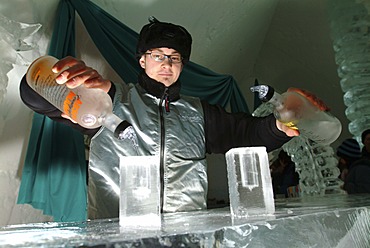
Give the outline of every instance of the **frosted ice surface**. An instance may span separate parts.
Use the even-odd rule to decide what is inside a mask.
[[[336,195],[314,196],[307,198],[298,198],[278,199],[275,204],[276,210],[272,218],[268,216],[261,216],[250,219],[242,219],[238,224],[234,225],[228,208],[166,214],[162,214],[162,221],[160,230],[142,227],[125,228],[119,225],[118,219],[109,219],[84,222],[56,223],[51,222],[0,227],[0,246],[9,247],[86,247],[91,246],[100,247],[221,247],[284,248],[288,247],[345,248],[370,248],[370,198],[366,195]]]

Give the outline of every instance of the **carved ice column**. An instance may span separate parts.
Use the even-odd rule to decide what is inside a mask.
[[[361,145],[361,133],[366,129],[370,128],[370,17],[369,13],[370,5],[370,0],[328,0],[328,10],[336,62],[338,65],[338,74],[341,79],[340,84],[344,94],[344,103],[347,107],[345,113],[350,122],[349,126],[349,130],[359,142]]]
[[[299,136],[294,138],[282,146],[282,149],[290,155],[293,162],[295,163],[296,169],[300,177],[300,181],[299,183],[301,196],[323,195],[329,193],[341,193],[342,191],[340,187],[342,183],[338,178],[340,172],[337,166],[338,161],[334,156],[334,151],[330,145],[325,145],[314,142],[304,137]],[[265,116],[273,112],[273,106],[268,103],[263,103],[253,112],[253,116]]]

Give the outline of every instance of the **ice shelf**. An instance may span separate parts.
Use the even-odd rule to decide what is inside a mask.
[[[370,195],[357,195],[335,194],[337,195],[314,196],[299,198],[277,199],[275,203],[276,210],[274,216],[248,218],[235,220],[231,217],[229,208],[221,208],[202,211],[184,213],[162,214],[162,226],[156,230],[147,230],[143,228],[121,228],[118,219],[108,219],[83,222],[59,223],[52,222],[5,226],[0,228],[0,246],[12,247],[81,247],[97,246],[102,247],[214,247],[308,247],[349,247],[353,248],[362,247],[370,247]]]

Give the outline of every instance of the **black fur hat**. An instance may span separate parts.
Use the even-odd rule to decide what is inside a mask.
[[[155,17],[151,16],[149,19],[149,23],[144,26],[143,27],[140,32],[139,38],[136,51],[136,55],[139,59],[147,50],[154,48],[166,47],[174,49],[180,53],[183,58],[183,63],[189,61],[191,51],[192,37],[184,27],[170,23],[160,22]]]
[[[337,148],[337,156],[340,157],[348,159],[353,160],[359,159],[361,156],[361,151],[360,147],[358,143],[355,139],[351,138],[347,138],[349,139],[344,140],[341,145]]]

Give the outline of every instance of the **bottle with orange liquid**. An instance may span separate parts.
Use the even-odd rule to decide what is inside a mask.
[[[302,136],[304,136],[313,141],[324,144],[330,144],[338,138],[341,132],[342,128],[341,122],[334,116],[327,111],[323,111],[306,97],[298,92],[293,91],[289,91],[282,94],[277,93],[271,86],[265,85],[258,85],[250,88],[252,92],[258,92],[258,95],[261,101],[266,102],[274,106],[273,112],[276,119],[283,123],[290,128],[298,130]]]
[[[78,86],[77,88],[71,89],[63,84],[58,84],[55,79],[59,75],[51,71],[58,59],[51,56],[42,56],[34,61],[29,67],[26,76],[26,80],[30,87],[73,120],[83,127],[91,129],[103,126],[112,131],[117,138],[122,139],[124,135],[126,128],[132,126],[128,122],[121,119],[112,112],[113,108],[111,99],[109,95],[101,89],[87,88],[83,85]]]

